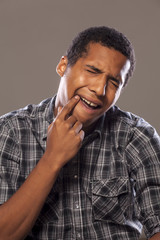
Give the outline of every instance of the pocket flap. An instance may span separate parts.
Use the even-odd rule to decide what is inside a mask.
[[[124,193],[128,192],[129,190],[128,178],[124,177],[119,177],[117,178],[113,178],[98,180],[94,180],[93,182],[93,186],[92,193],[96,195],[110,197],[114,197]]]

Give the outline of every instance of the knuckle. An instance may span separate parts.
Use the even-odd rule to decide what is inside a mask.
[[[59,125],[60,127],[60,121],[61,120],[57,119],[53,122],[52,128],[55,127],[53,128],[58,128]]]
[[[77,142],[80,143],[82,142],[82,139],[79,133],[76,137],[77,138]]]
[[[71,128],[70,133],[73,138],[74,136],[75,138],[76,134],[73,128],[72,130]]]
[[[83,125],[82,124],[79,120],[77,123],[80,129],[81,129]]]
[[[61,121],[60,120],[58,117],[54,122],[54,125],[58,124],[59,125]]]
[[[66,130],[68,130],[70,127],[69,123],[66,121],[66,123],[65,121],[63,125]]]
[[[80,134],[81,141],[83,141],[85,134],[86,133],[82,130],[81,129],[79,136]]]

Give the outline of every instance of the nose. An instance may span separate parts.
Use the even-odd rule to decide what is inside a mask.
[[[104,78],[99,78],[94,80],[93,80],[91,84],[89,86],[90,91],[91,91],[95,93],[96,93],[97,96],[104,96],[106,93],[106,84],[107,86],[106,79]]]

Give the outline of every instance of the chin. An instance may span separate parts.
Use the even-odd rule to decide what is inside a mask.
[[[73,113],[73,116],[75,116],[77,120],[81,122],[81,123],[86,125],[87,123],[88,121],[89,123],[89,120],[79,114]]]
[[[83,126],[83,130],[86,130],[91,128],[98,119],[99,118],[95,119],[92,119],[94,118],[90,119],[84,117],[86,116],[83,116],[76,112],[73,112],[73,114],[79,122],[81,122]]]

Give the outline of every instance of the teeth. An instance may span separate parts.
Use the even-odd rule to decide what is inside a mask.
[[[84,98],[82,98],[82,100],[92,107],[97,107],[98,105],[93,103],[89,101]]]

